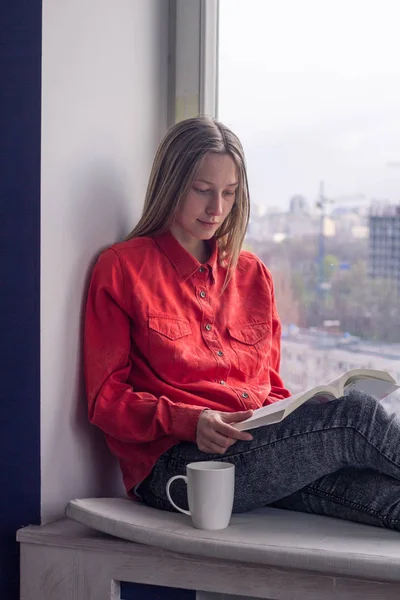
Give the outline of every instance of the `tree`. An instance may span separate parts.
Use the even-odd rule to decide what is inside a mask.
[[[325,281],[330,283],[330,289],[323,291],[318,290],[317,261],[318,253],[317,236],[311,237],[287,239],[278,244],[271,242],[252,242],[253,249],[270,268],[284,270],[286,279],[289,283],[290,291],[285,293],[285,308],[282,317],[297,314],[297,324],[304,327],[321,326],[324,320],[340,320],[341,329],[366,339],[391,343],[400,341],[399,291],[393,282],[382,279],[371,279],[367,272],[368,249],[368,240],[327,238],[325,246],[324,273]],[[349,267],[346,271],[340,269],[340,263],[347,263]],[[291,302],[294,310],[289,310]]]

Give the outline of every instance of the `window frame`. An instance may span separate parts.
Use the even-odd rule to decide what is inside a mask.
[[[218,37],[219,15],[219,0],[169,0],[169,28],[168,93],[168,127],[184,119],[196,116],[200,114],[217,117],[218,73]]]

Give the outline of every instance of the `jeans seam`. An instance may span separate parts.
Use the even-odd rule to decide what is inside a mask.
[[[336,427],[330,427],[326,429],[313,429],[311,430],[283,436],[274,440],[268,441],[260,445],[255,448],[250,448],[247,450],[241,450],[237,452],[226,455],[225,454],[226,458],[237,457],[250,453],[255,452],[268,446],[290,439],[301,436],[308,435],[311,433],[317,433],[343,428],[343,426]]]
[[[367,514],[371,516],[379,518],[387,522],[395,524],[399,524],[399,519],[385,515],[378,511],[372,509],[358,502],[355,502],[336,495],[329,492],[323,491],[315,487],[312,484],[306,487],[307,492],[315,496],[321,497],[329,500],[336,503],[356,510]]]
[[[354,426],[348,426],[341,425],[337,426],[331,426],[327,428],[315,429],[306,432],[296,433],[292,435],[288,435],[277,439],[272,441],[269,441],[255,448],[250,449],[230,454],[226,456],[227,459],[237,457],[248,453],[257,451],[258,450],[271,445],[288,439],[292,439],[296,437],[307,435],[311,433],[321,433],[338,429],[350,429],[355,431],[363,437],[365,441],[394,466],[400,469],[400,465],[390,458],[382,451],[373,444],[366,436],[366,435]]]

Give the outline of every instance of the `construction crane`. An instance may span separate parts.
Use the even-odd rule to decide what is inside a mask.
[[[340,196],[332,198],[328,198],[325,194],[324,189],[324,182],[320,180],[319,192],[316,207],[321,210],[320,219],[320,227],[318,245],[318,252],[317,263],[318,267],[317,288],[317,292],[322,306],[324,302],[324,292],[326,288],[324,287],[325,279],[324,267],[325,259],[325,228],[326,208],[328,204],[332,204],[358,200],[365,200],[366,198],[365,194],[359,194],[347,196]]]

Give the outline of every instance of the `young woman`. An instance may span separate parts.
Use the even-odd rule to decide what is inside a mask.
[[[241,249],[249,218],[249,197],[244,156],[239,139],[223,124],[201,116],[177,124],[166,135],[157,152],[150,177],[142,218],[127,239],[102,252],[94,270],[88,296],[85,333],[85,369],[90,421],[104,431],[110,449],[119,459],[127,492],[156,508],[173,510],[166,497],[165,484],[172,475],[184,473],[188,462],[204,460],[225,460],[236,464],[235,513],[267,505],[345,518],[400,529],[400,420],[389,417],[375,399],[360,392],[322,406],[303,405],[281,423],[241,433],[232,425],[250,416],[253,409],[289,396],[279,375],[281,327],[275,304],[271,274],[256,256]],[[177,482],[172,491],[176,503],[186,506],[186,488]]]

